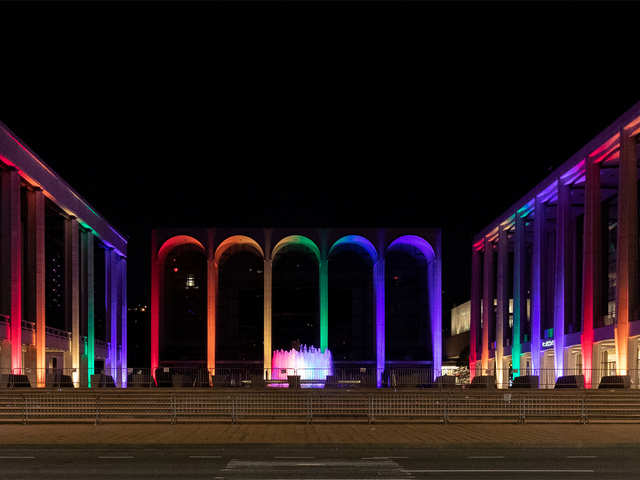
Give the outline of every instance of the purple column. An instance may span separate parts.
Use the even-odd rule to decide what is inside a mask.
[[[482,344],[481,358],[483,375],[488,375],[489,363],[489,338],[491,317],[491,313],[493,309],[493,299],[494,295],[493,288],[493,255],[492,251],[493,247],[488,238],[484,238],[484,256],[483,261],[484,265],[483,272],[483,278],[482,315],[483,319],[482,332]]]
[[[571,267],[570,260],[571,256],[570,247],[570,187],[558,179],[558,193],[556,221],[555,279],[554,284],[554,356],[555,378],[564,375],[564,333],[565,321],[570,312],[569,285]]]
[[[437,252],[428,267],[429,281],[429,301],[433,360],[433,371],[434,379],[441,375],[442,353],[442,299],[441,276],[441,252],[440,245],[437,245]]]
[[[376,370],[377,386],[380,387],[382,383],[382,373],[385,367],[385,275],[385,260],[381,255],[373,266],[373,270],[375,321],[376,362]]]
[[[532,278],[531,301],[531,351],[532,367],[534,375],[541,375],[540,369],[541,365],[540,353],[541,347],[541,322],[543,295],[542,276],[543,264],[543,237],[545,204],[536,196],[534,206],[534,231],[532,261]]]
[[[495,328],[496,334],[496,379],[499,386],[503,386],[504,378],[504,368],[503,364],[504,346],[504,326],[505,322],[508,317],[508,310],[509,302],[507,286],[508,250],[508,237],[503,225],[499,225],[497,275],[497,299],[496,324]]]
[[[127,376],[128,372],[127,365],[127,313],[127,261],[125,257],[120,257],[120,277],[119,281],[120,285],[120,294],[121,328],[121,352],[120,365],[122,378],[121,385],[123,388],[127,388]]]

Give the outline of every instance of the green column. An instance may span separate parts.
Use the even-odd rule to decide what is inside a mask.
[[[320,347],[323,353],[328,347],[328,259],[324,257],[321,258],[319,267],[320,279],[319,291],[320,295]]]

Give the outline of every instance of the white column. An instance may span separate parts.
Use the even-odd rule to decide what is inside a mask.
[[[75,217],[67,217],[65,221],[65,289],[67,324],[71,326],[72,337],[71,341],[72,377],[75,386],[79,388],[80,374],[80,260],[79,237],[79,225]]]

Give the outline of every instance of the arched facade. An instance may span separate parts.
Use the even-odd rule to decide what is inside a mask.
[[[442,349],[440,230],[430,229],[383,229],[341,228],[337,229],[245,228],[211,228],[207,229],[194,229],[154,230],[152,240],[152,300],[151,305],[152,327],[151,366],[153,372],[159,364],[158,351],[159,324],[162,306],[159,296],[161,281],[161,267],[171,249],[186,243],[197,245],[205,253],[207,260],[207,365],[211,374],[215,368],[215,340],[218,267],[221,257],[235,248],[251,249],[264,259],[263,366],[267,373],[271,367],[272,343],[272,265],[274,257],[287,246],[298,245],[312,252],[318,262],[319,270],[320,346],[322,350],[327,349],[329,334],[328,324],[329,306],[328,283],[329,274],[328,261],[331,252],[343,245],[352,245],[366,253],[372,262],[375,336],[375,349],[378,386],[385,366],[385,257],[388,249],[405,248],[417,248],[428,261],[428,291],[433,358],[434,376],[440,373]]]

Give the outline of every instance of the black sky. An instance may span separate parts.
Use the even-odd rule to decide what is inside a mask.
[[[469,298],[470,238],[638,100],[637,9],[633,4],[563,3],[289,3],[46,3],[0,5],[3,45],[0,75],[0,118],[118,229],[129,236],[129,303],[148,303],[150,229],[154,226],[191,225],[431,226],[443,228],[445,309]]]

